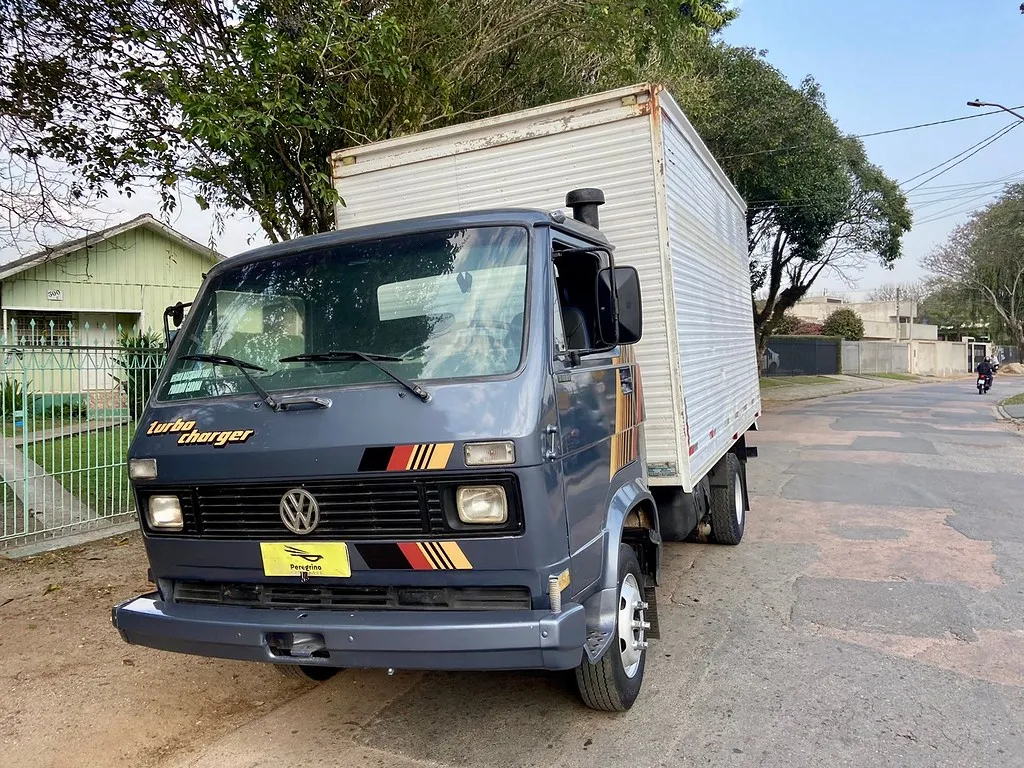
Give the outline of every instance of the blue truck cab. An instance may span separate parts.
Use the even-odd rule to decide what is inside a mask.
[[[657,635],[656,588],[661,547],[659,520],[645,462],[643,378],[631,347],[643,334],[637,270],[615,264],[613,247],[597,227],[601,190],[582,189],[566,198],[575,216],[521,209],[487,210],[380,224],[296,239],[235,256],[211,269],[185,319],[181,305],[168,311],[180,326],[129,453],[129,469],[155,590],[113,607],[112,622],[127,643],[190,654],[273,663],[286,673],[321,680],[346,667],[397,669],[574,669],[584,703],[598,709],[627,710],[640,692],[649,639]]]

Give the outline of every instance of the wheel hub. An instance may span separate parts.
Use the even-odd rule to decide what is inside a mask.
[[[741,529],[744,521],[745,509],[745,503],[744,499],[743,486],[740,480],[741,475],[737,475],[734,485],[734,502],[736,519]]]
[[[618,638],[620,657],[626,677],[632,678],[637,674],[643,654],[647,647],[646,633],[651,624],[645,620],[645,612],[649,605],[643,601],[642,593],[633,574],[629,573],[625,576],[620,590],[618,610]]]

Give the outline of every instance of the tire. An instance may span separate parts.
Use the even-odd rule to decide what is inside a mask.
[[[615,628],[615,638],[602,658],[594,665],[585,657],[576,670],[576,682],[582,700],[590,708],[602,711],[626,711],[633,705],[641,689],[646,661],[646,630],[649,626],[645,620],[646,605],[643,601],[643,576],[635,553],[627,544],[619,547],[618,571],[619,605]],[[632,624],[624,628],[624,618]],[[641,626],[634,628],[634,621]]]
[[[274,666],[281,675],[293,679],[297,679],[309,682],[322,682],[331,678],[341,670],[340,668],[315,665],[274,664]]]
[[[743,537],[746,515],[744,476],[739,458],[733,453],[728,453],[723,459],[725,463],[726,483],[724,487],[711,486],[711,516],[712,538],[717,544],[738,545]]]

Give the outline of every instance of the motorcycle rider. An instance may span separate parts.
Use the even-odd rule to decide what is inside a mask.
[[[982,362],[977,367],[976,371],[979,376],[985,376],[986,389],[991,388],[993,376],[993,369],[990,359],[987,355]]]

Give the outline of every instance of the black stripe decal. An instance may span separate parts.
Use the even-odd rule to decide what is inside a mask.
[[[439,570],[444,568],[443,564],[439,562],[431,549],[428,542],[420,542],[420,548],[431,563],[434,568]]]
[[[427,469],[432,458],[436,450],[437,444],[430,444],[428,447],[427,455],[426,455],[422,464],[422,469]]]
[[[447,569],[455,570],[455,564],[449,557],[442,546],[438,543],[433,543],[439,556],[444,562]]]
[[[414,569],[397,544],[374,544],[356,544],[355,548],[370,569],[407,570]]]
[[[394,447],[371,447],[364,450],[358,469],[361,472],[379,472],[386,471],[392,455],[394,451]]]
[[[417,445],[414,450],[409,465],[409,470],[415,470],[419,468],[419,463],[424,452],[425,446],[421,445]]]

